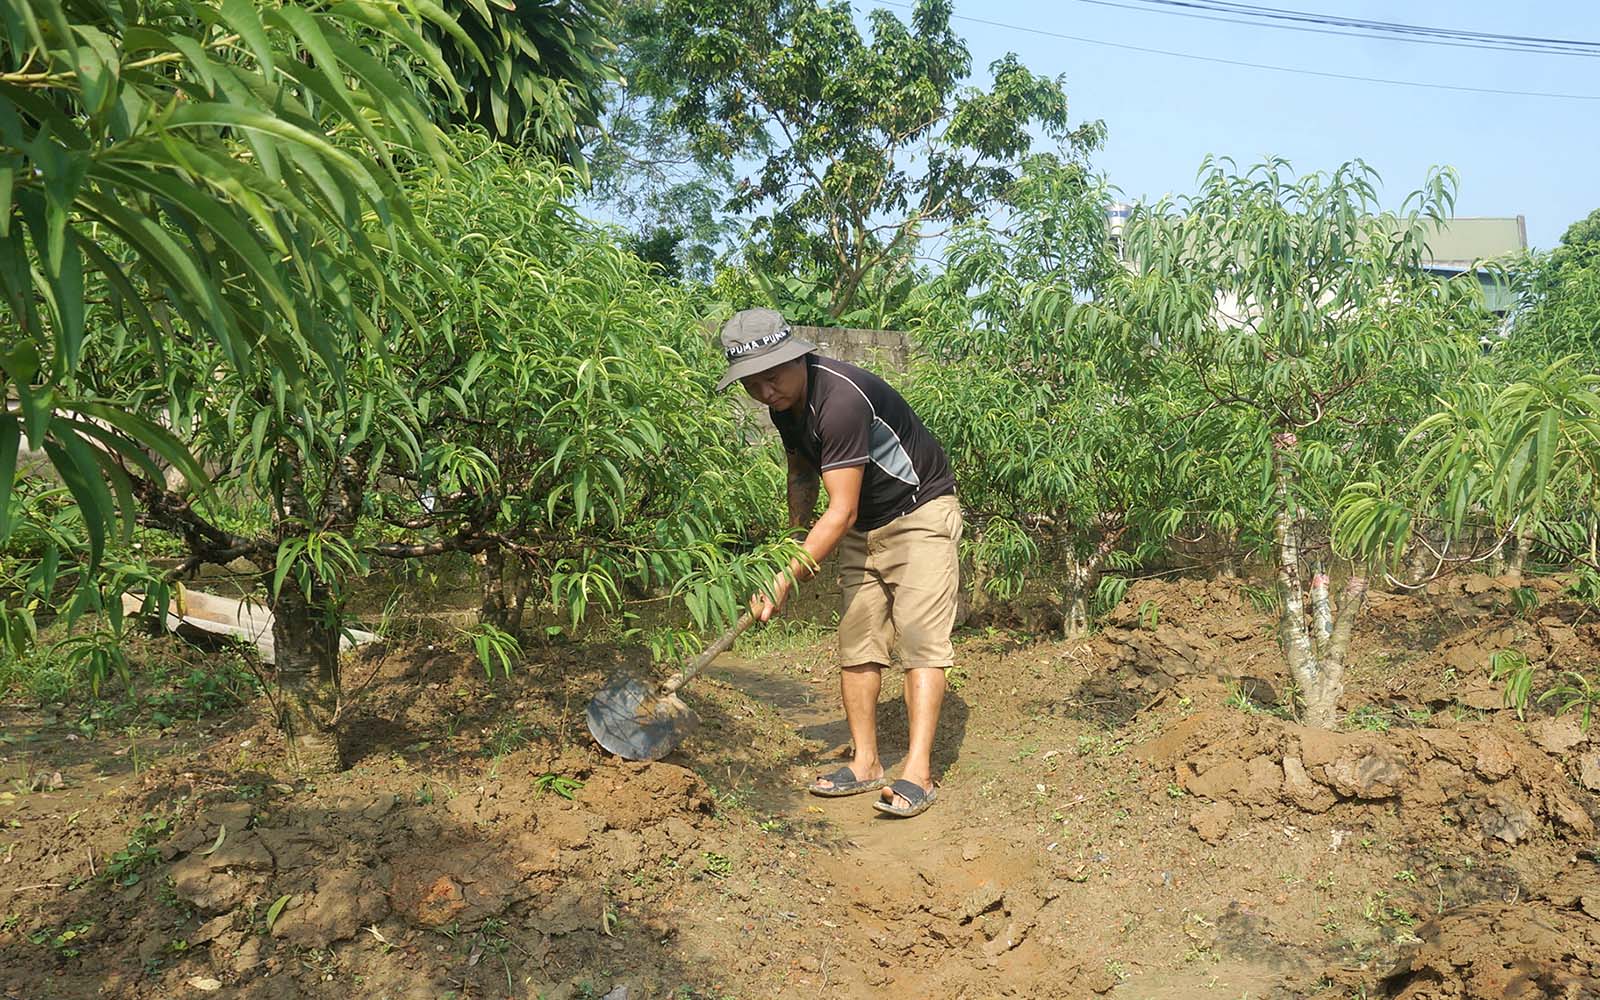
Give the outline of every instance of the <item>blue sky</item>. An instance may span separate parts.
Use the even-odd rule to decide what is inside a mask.
[[[991,61],[1012,50],[1035,72],[1064,75],[1076,120],[1104,119],[1110,136],[1094,162],[1130,199],[1189,192],[1205,154],[1229,155],[1245,165],[1269,154],[1288,157],[1299,171],[1327,169],[1359,156],[1381,172],[1385,204],[1395,208],[1432,165],[1453,165],[1461,175],[1456,214],[1467,216],[1525,216],[1531,245],[1552,247],[1568,225],[1600,206],[1600,102],[1462,93],[1291,74],[1136,52],[978,23],[968,17],[1150,48],[1353,75],[1498,89],[1600,95],[1600,58],[1499,52],[1321,35],[1226,24],[1066,0],[955,0],[955,28],[967,41],[980,79]],[[1600,41],[1600,4],[1585,0],[1460,0],[1447,4],[1361,0],[1256,0],[1270,6],[1477,31]],[[910,14],[904,5],[855,0],[858,13],[883,5],[904,19]]]

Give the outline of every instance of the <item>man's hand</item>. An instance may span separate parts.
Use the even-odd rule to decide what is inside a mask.
[[[750,598],[750,610],[758,622],[766,623],[782,609],[792,589],[792,581],[787,574],[778,574],[774,579],[771,586],[771,596],[759,591]]]

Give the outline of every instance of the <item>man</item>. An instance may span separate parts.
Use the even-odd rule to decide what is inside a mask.
[[[730,367],[717,388],[739,381],[751,397],[766,405],[785,446],[788,465],[788,506],[792,528],[805,528],[816,505],[819,481],[829,497],[826,508],[802,542],[814,565],[838,549],[842,603],[838,636],[842,698],[855,749],[851,763],[818,778],[809,789],[817,795],[840,796],[883,789],[876,809],[907,818],[924,812],[936,799],[929,760],[945,687],[945,669],[954,664],[950,634],[956,614],[961,516],[955,493],[955,479],[942,449],[901,396],[882,379],[858,367],[819,356],[814,345],[793,334],[781,315],[766,308],[738,312],[723,328],[720,339]],[[878,754],[875,713],[883,671],[898,638],[911,738],[900,779],[890,783]],[[764,623],[783,608],[794,580],[808,579],[811,566],[798,559],[772,582],[771,593],[752,596],[751,611]]]

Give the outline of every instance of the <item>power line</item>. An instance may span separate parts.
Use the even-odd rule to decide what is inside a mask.
[[[1596,41],[1473,31],[1351,17],[1342,15],[1294,10],[1232,0],[1135,0],[1139,2],[1157,6],[1211,10],[1257,17],[1316,24],[1336,25],[1372,31],[1424,36],[1459,38],[1502,43],[1524,43],[1583,49],[1600,49],[1600,42]]]
[[[1196,0],[1076,0],[1083,4],[1253,27],[1394,42],[1508,52],[1600,58],[1600,43],[1576,40],[1552,39],[1463,31],[1311,14],[1245,4]]]
[[[1600,102],[1600,95],[1487,88],[1374,77],[1260,63],[1188,53],[1116,42],[953,13],[952,17],[959,20],[1046,37],[1194,61],[1325,78],[1386,85],[1487,95],[1530,97]],[[913,10],[913,4],[899,0],[873,0],[879,4]]]

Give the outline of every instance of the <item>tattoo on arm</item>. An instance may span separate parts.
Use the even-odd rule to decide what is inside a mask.
[[[818,501],[820,486],[820,473],[810,462],[796,452],[788,452],[787,502],[791,530],[809,527]]]

